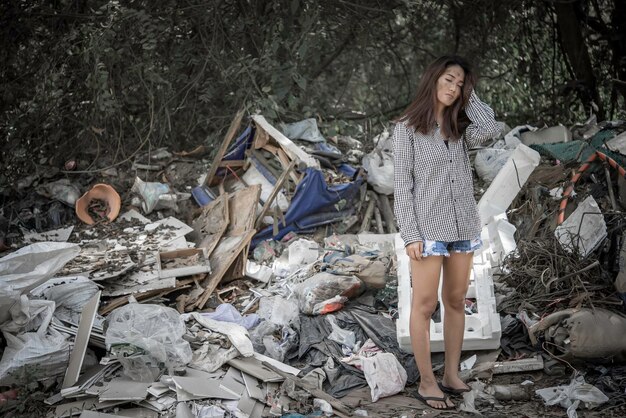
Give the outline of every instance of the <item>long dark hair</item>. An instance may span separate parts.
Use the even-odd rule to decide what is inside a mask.
[[[437,101],[437,81],[449,66],[459,65],[464,71],[464,81],[460,97],[451,105],[444,109],[441,131],[444,137],[455,140],[460,138],[470,121],[465,113],[464,109],[469,99],[470,94],[477,81],[477,77],[470,65],[464,58],[454,55],[445,55],[438,58],[427,67],[420,81],[414,100],[398,119],[398,121],[403,121],[416,131],[427,134],[435,128],[437,122],[435,112]]]

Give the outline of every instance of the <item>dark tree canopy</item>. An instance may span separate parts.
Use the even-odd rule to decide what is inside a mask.
[[[5,189],[37,164],[83,153],[93,161],[106,156],[110,163],[123,164],[137,151],[167,146],[174,150],[188,149],[202,143],[214,145],[241,104],[276,120],[290,121],[317,116],[327,135],[339,133],[369,138],[409,104],[422,69],[438,55],[451,52],[467,56],[478,68],[482,78],[479,88],[482,96],[495,108],[498,118],[512,125],[526,123],[570,124],[583,121],[593,112],[601,119],[623,118],[626,89],[626,2],[618,0],[568,1],[523,1],[449,0],[443,1],[375,0],[184,0],[31,0],[4,0],[0,6],[2,45],[0,52],[0,123],[3,141],[0,186]]]

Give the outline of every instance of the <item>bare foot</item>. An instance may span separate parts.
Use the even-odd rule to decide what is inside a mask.
[[[423,402],[429,406],[435,409],[449,409],[455,407],[454,403],[449,399],[447,395],[443,393],[436,383],[432,384],[420,383],[418,390],[418,395],[423,398]],[[427,399],[429,398],[438,398],[436,399]]]
[[[448,376],[444,375],[442,379],[442,385],[448,388],[455,390],[464,391],[468,391],[472,389],[466,384],[465,384],[456,374],[452,376]]]

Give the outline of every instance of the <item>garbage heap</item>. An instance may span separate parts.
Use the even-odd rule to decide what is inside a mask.
[[[56,416],[91,416],[97,411],[144,416],[276,416],[313,413],[397,416],[425,407],[409,397],[419,376],[407,337],[407,276],[393,212],[393,156],[388,132],[378,135],[368,147],[350,137],[323,138],[313,118],[275,128],[262,115],[253,115],[245,125],[240,111],[211,161],[204,146],[185,152],[156,151],[135,157],[130,176],[108,165],[86,174],[72,173],[83,162],[70,159],[62,169],[47,168],[15,185],[18,199],[8,200],[2,210],[0,248],[0,328],[3,336],[0,366],[0,409]],[[474,185],[488,246],[474,258],[475,267],[486,261],[485,276],[472,275],[474,289],[490,289],[489,344],[471,343],[478,330],[467,329],[462,375],[472,388],[458,405],[461,410],[473,413],[504,409],[509,400],[535,401],[545,408],[618,408],[624,404],[626,343],[624,336],[626,281],[623,210],[626,206],[626,122],[597,122],[593,119],[571,128],[502,127],[502,134],[481,148],[468,151],[476,174]],[[541,370],[563,383],[553,387],[526,382],[511,386],[497,385],[497,375]],[[466,299],[468,323],[487,312],[478,290]],[[441,309],[433,317],[432,331],[445,314]],[[441,354],[433,354],[435,370],[443,366]]]

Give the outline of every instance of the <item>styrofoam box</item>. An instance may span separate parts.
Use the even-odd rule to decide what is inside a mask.
[[[496,305],[493,282],[491,274],[492,268],[499,264],[504,256],[515,249],[515,242],[513,238],[515,227],[506,221],[506,215],[502,214],[493,217],[481,233],[483,247],[474,253],[473,264],[467,296],[476,299],[478,312],[470,315],[466,314],[463,350],[471,350],[492,349],[500,347],[501,328],[500,317],[496,310]],[[410,260],[404,249],[404,243],[398,233],[395,238],[396,252],[398,264],[397,272],[398,276],[398,307],[399,317],[396,322],[397,338],[400,348],[408,352],[412,352],[409,327],[412,290],[410,276]],[[430,343],[432,352],[444,352],[443,331],[443,322],[435,323],[432,319],[430,325]],[[441,317],[445,316],[444,305],[440,302]],[[441,287],[442,281],[440,278],[439,297],[441,302]]]

